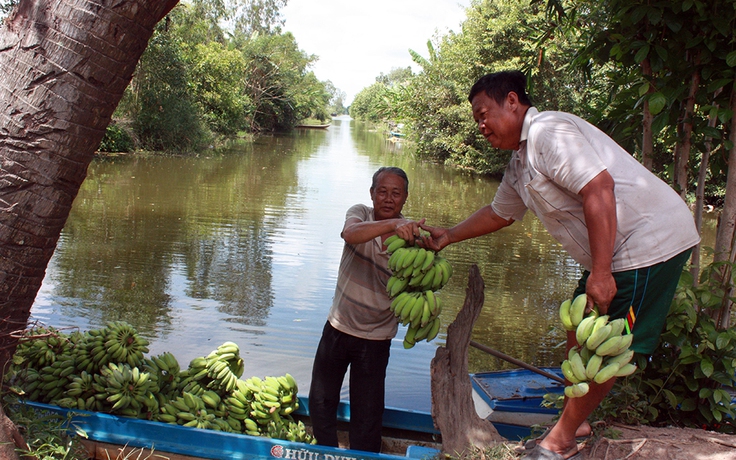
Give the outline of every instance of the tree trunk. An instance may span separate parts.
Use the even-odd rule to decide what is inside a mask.
[[[471,265],[469,272],[469,278],[464,305],[454,321],[448,328],[445,347],[439,347],[431,364],[431,379],[432,413],[434,421],[442,436],[442,449],[445,454],[455,457],[460,457],[474,448],[483,448],[505,440],[488,420],[481,419],[476,413],[472,395],[472,386],[469,376],[467,359],[472,330],[484,303],[484,284],[479,272],[477,265]]]
[[[690,154],[692,131],[692,117],[694,109],[695,98],[700,82],[700,74],[697,68],[699,62],[698,53],[694,60],[695,69],[692,74],[691,79],[691,83],[688,95],[684,105],[682,119],[678,129],[679,133],[678,140],[675,150],[675,164],[673,178],[675,188],[680,194],[684,201],[687,195],[688,187],[688,166]]]
[[[724,204],[717,227],[715,247],[714,262],[721,262],[729,259],[736,226],[736,167],[729,167],[728,169]],[[736,116],[733,116],[731,122],[729,139],[733,143],[729,153],[728,164],[732,166],[736,164]],[[732,88],[730,98],[730,108],[736,114],[736,92]]]
[[[731,144],[728,162],[729,166],[726,187],[725,203],[719,220],[716,235],[716,244],[714,258],[714,262],[729,260],[732,264],[724,264],[721,270],[721,276],[723,283],[727,288],[721,308],[713,314],[718,329],[724,329],[730,327],[730,317],[733,304],[733,287],[731,281],[732,272],[731,267],[736,259],[736,246],[734,242],[736,238],[736,200],[734,196],[736,192],[736,151],[736,116],[732,116],[729,137]],[[736,92],[731,88],[730,105],[732,112],[736,115]]]
[[[46,268],[90,162],[156,24],[177,4],[177,0],[21,0],[0,31],[0,214],[0,365],[4,369],[18,342],[9,333],[25,328],[32,304],[44,278]]]
[[[649,101],[645,97],[643,106],[642,153],[642,164],[646,169],[651,171],[653,167],[653,137],[652,128],[653,116],[649,108]],[[649,84],[648,94],[654,93],[655,91],[651,81],[652,72],[650,62],[648,57],[641,62],[642,73]]]
[[[697,231],[702,234],[702,218],[704,206],[704,192],[712,146],[712,138],[708,135],[705,140],[705,149],[702,155],[698,176],[696,191],[696,197],[694,215]],[[691,258],[691,265],[690,272],[693,277],[695,286],[697,285],[700,272],[700,243],[694,247]],[[711,129],[715,127],[718,119],[717,112],[719,105],[713,102],[714,108],[708,119],[708,125]],[[723,88],[719,88],[714,94],[714,101],[718,96],[722,92]]]

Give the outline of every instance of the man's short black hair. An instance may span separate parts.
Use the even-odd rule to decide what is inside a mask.
[[[396,175],[400,177],[405,181],[406,191],[408,194],[409,181],[407,176],[404,170],[398,167],[381,167],[373,174],[372,181],[371,190],[375,189],[377,184],[377,180],[379,175],[384,172],[388,172]]]
[[[472,103],[473,98],[480,93],[483,92],[500,105],[502,104],[509,92],[515,92],[520,102],[525,105],[532,106],[532,102],[526,92],[526,77],[521,71],[501,71],[495,73],[487,74],[478,79],[471,89],[469,95],[468,100]]]

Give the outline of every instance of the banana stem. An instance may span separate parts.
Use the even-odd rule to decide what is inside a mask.
[[[534,372],[553,380],[564,384],[564,380],[558,376],[545,371],[539,368],[523,362],[501,352],[471,340],[470,345],[480,350],[499,358],[516,365]]]

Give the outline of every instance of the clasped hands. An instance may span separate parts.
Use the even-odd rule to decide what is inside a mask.
[[[406,241],[410,245],[417,245],[426,249],[430,249],[434,251],[439,251],[450,243],[448,232],[447,228],[429,226],[425,224],[426,218],[418,221],[406,220],[399,224],[395,230],[397,235]]]

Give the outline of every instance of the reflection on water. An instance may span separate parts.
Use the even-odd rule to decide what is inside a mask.
[[[114,319],[130,322],[151,341],[151,355],[171,351],[185,367],[193,357],[205,355],[227,339],[239,344],[246,363],[245,377],[292,373],[300,384],[300,392],[306,394],[310,380],[312,358],[331,302],[342,245],[339,235],[347,208],[358,202],[370,204],[369,188],[373,172],[382,164],[404,167],[410,179],[410,196],[404,212],[410,218],[426,218],[429,224],[452,225],[491,201],[498,183],[475,175],[416,161],[404,145],[387,141],[382,133],[372,132],[346,118],[335,120],[328,130],[300,130],[290,135],[260,138],[256,143],[236,145],[221,151],[205,151],[195,157],[128,156],[100,158],[93,162],[65,227],[32,312],[32,318],[57,327],[97,328]],[[469,265],[477,263],[485,282],[485,307],[475,326],[473,339],[536,366],[557,365],[561,359],[563,334],[558,325],[557,306],[572,290],[581,270],[530,214],[523,221],[492,235],[454,245],[443,250],[456,273],[442,292],[445,325],[452,321],[464,300]],[[410,350],[402,349],[403,327],[392,346],[387,382],[387,405],[430,410],[429,367],[437,346],[444,343],[444,327],[435,343],[422,342]],[[469,357],[471,372],[507,368],[508,364],[471,348]]]

